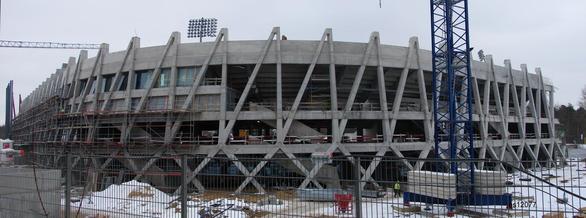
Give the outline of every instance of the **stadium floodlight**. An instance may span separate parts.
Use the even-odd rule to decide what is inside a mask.
[[[216,36],[217,26],[217,19],[215,18],[205,18],[201,17],[203,18],[189,20],[188,25],[188,35],[187,33],[188,38],[200,38],[200,42],[202,42],[202,38],[205,37],[214,37]]]

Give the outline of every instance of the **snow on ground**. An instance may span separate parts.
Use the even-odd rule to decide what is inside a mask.
[[[131,181],[118,185],[112,185],[104,191],[94,193],[77,202],[72,202],[72,209],[74,213],[81,205],[81,213],[87,215],[109,215],[109,217],[180,217],[180,204],[177,196],[171,196],[152,187],[148,184],[135,181]],[[533,178],[529,181],[522,181],[518,179],[530,177],[518,172],[509,175],[509,180],[515,184],[507,190],[515,197],[526,197],[522,199],[516,198],[513,202],[522,202],[514,210],[528,212],[528,217],[541,217],[546,213],[556,211],[565,212],[567,217],[572,217],[579,208],[586,207],[586,202],[547,184]],[[330,216],[351,217],[351,214],[338,213],[333,202],[305,202],[295,199],[285,200],[282,205],[268,205],[260,206],[255,203],[248,203],[241,199],[231,199],[221,198],[207,201],[192,197],[188,204],[188,217],[199,217],[198,211],[206,207],[217,205],[216,210],[225,211],[221,217],[248,217],[244,211],[253,212],[258,211],[286,216],[290,215],[313,216]],[[538,177],[546,179],[550,182],[580,196],[586,196],[586,162],[572,161],[568,167],[532,172]],[[402,198],[392,198],[389,193],[385,198],[363,198],[362,208],[364,217],[410,217],[414,214],[398,213],[393,207],[402,207]],[[465,207],[469,210],[492,214],[494,209],[504,210],[505,206],[488,206],[486,207]],[[443,205],[435,205],[425,213],[440,215],[445,215],[447,211]],[[561,204],[557,203],[558,198],[567,200],[569,204]],[[536,202],[533,204],[524,204],[528,202]],[[455,217],[465,217],[459,215]]]
[[[518,208],[535,211],[535,217],[540,217],[545,213],[558,211],[565,212],[567,216],[573,215],[578,209],[586,207],[586,201],[582,200],[567,193],[561,190],[551,186],[544,182],[531,178],[531,181],[520,181],[519,178],[528,178],[520,172],[515,172],[510,178],[515,183],[515,187],[509,187],[507,190],[515,196],[520,196],[533,197],[535,204],[527,208]],[[532,173],[538,177],[543,178],[552,183],[572,193],[582,196],[586,196],[586,162],[575,159],[569,162],[570,166],[559,168],[546,169]],[[559,204],[557,199],[567,199],[568,204]]]
[[[521,172],[517,172],[509,175],[509,180],[515,184],[506,190],[514,196],[515,209],[507,211],[505,206],[474,206],[464,207],[468,210],[494,215],[494,210],[505,211],[516,214],[521,217],[530,217],[541,218],[544,214],[554,212],[560,212],[564,213],[566,217],[572,217],[577,214],[580,208],[586,207],[586,202],[546,183],[539,181],[534,178],[529,181],[520,181],[519,178],[530,178]],[[574,193],[580,196],[586,196],[586,162],[575,159],[568,163],[571,165],[561,168],[545,169],[542,171],[531,172],[536,176],[540,178],[544,178],[551,183],[559,186],[569,192]],[[362,213],[363,217],[413,217],[414,213],[401,213],[392,208],[394,207],[402,207],[403,202],[402,198],[392,198],[386,197],[377,199],[369,198],[363,198],[362,209]],[[346,215],[337,213],[333,204],[332,204],[303,213],[306,215],[317,216],[321,215],[351,217],[351,215]],[[433,205],[429,211],[423,212],[437,215],[434,217],[444,217],[447,211],[444,205]],[[557,202],[558,198],[563,199],[566,197],[568,204],[561,204]],[[470,217],[468,216],[456,215],[455,217]],[[416,218],[423,215],[415,215]],[[419,203],[412,203],[413,206]],[[424,205],[420,205],[423,209]]]
[[[154,188],[148,184],[135,181],[130,181],[119,185],[112,185],[103,191],[93,193],[89,196],[84,197],[82,201],[72,202],[71,207],[74,214],[80,207],[80,214],[92,217],[98,215],[113,217],[181,217],[181,208],[179,200],[177,196],[171,196]],[[212,206],[217,211],[224,211],[220,217],[247,217],[244,210],[255,211],[276,211],[285,205],[272,205],[258,206],[253,203],[246,203],[242,200],[238,199],[225,199],[221,198],[208,201],[193,198],[188,203],[188,217],[200,217],[197,212],[203,208]]]
[[[425,210],[421,213],[415,214],[406,212],[402,213],[394,209],[394,207],[403,208],[403,202],[402,198],[383,197],[385,198],[363,198],[363,203],[361,204],[362,210],[362,217],[376,218],[375,217],[381,218],[406,217],[446,217],[447,209],[442,205],[437,205],[430,207],[430,210]],[[279,212],[280,214],[287,215],[294,215],[306,217],[354,217],[353,213],[343,213],[339,212],[334,204],[330,202],[325,203],[321,202],[293,202],[294,208],[288,208]],[[458,218],[463,218],[468,216],[455,215]],[[423,205],[418,205],[423,209],[426,207]],[[411,203],[415,206],[418,203]],[[393,196],[390,192],[388,195]]]

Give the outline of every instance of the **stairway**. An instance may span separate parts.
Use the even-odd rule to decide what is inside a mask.
[[[323,134],[320,132],[294,119],[287,135],[294,136],[318,136]],[[255,103],[250,102],[250,111],[254,111],[275,112],[265,107]],[[262,120],[260,121],[274,128],[277,128],[276,124],[276,120]]]

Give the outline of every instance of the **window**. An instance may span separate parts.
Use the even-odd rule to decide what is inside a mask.
[[[111,105],[111,110],[114,111],[122,111],[126,110],[126,106],[125,101],[124,99],[115,99],[111,101],[112,107]]]
[[[93,78],[89,81],[91,82],[90,85],[90,89],[89,93],[94,94],[96,91],[96,83],[97,85],[96,77],[91,77]]]
[[[155,88],[164,88],[169,86],[170,81],[171,69],[169,68],[164,68],[163,70],[162,68],[158,79],[155,85]]]
[[[139,102],[140,104],[140,99],[142,98],[132,98],[131,101],[131,110],[136,110],[138,107]]]
[[[67,91],[64,93],[68,93],[65,95],[69,95],[70,92],[71,94],[70,90],[71,88],[71,84],[67,84],[65,90]]]
[[[217,95],[197,95],[194,100],[193,107],[196,111],[218,111],[219,109],[219,96]]]
[[[164,110],[166,107],[166,97],[150,97],[147,103],[146,108],[149,110]]]
[[[87,79],[83,79],[85,80],[80,80],[79,91],[78,89],[78,93],[77,97],[78,96],[82,95],[83,92],[87,83]]]
[[[118,91],[125,91],[127,87],[128,79],[128,72],[123,72],[121,75],[121,81],[119,86],[118,87]]]
[[[195,69],[194,67],[181,67],[183,68],[178,68],[177,81],[175,82],[177,82],[176,86],[179,87],[193,86],[192,85],[194,79]]]
[[[140,70],[142,71],[137,71],[135,72],[136,78],[135,85],[135,89],[145,89],[149,83],[152,75],[152,70]]]
[[[102,92],[109,92],[112,84],[112,80],[114,75],[105,75],[104,74],[103,79],[101,86],[102,86],[101,89]]]
[[[187,96],[183,95],[181,96],[176,96],[175,99],[175,107],[177,108],[181,108],[185,102]]]

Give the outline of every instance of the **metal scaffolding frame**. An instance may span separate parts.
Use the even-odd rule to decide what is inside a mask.
[[[49,42],[45,42],[23,41],[1,40],[0,41],[0,47],[15,48],[39,48],[62,49],[100,49],[100,44],[94,44],[72,43],[67,43]]]

